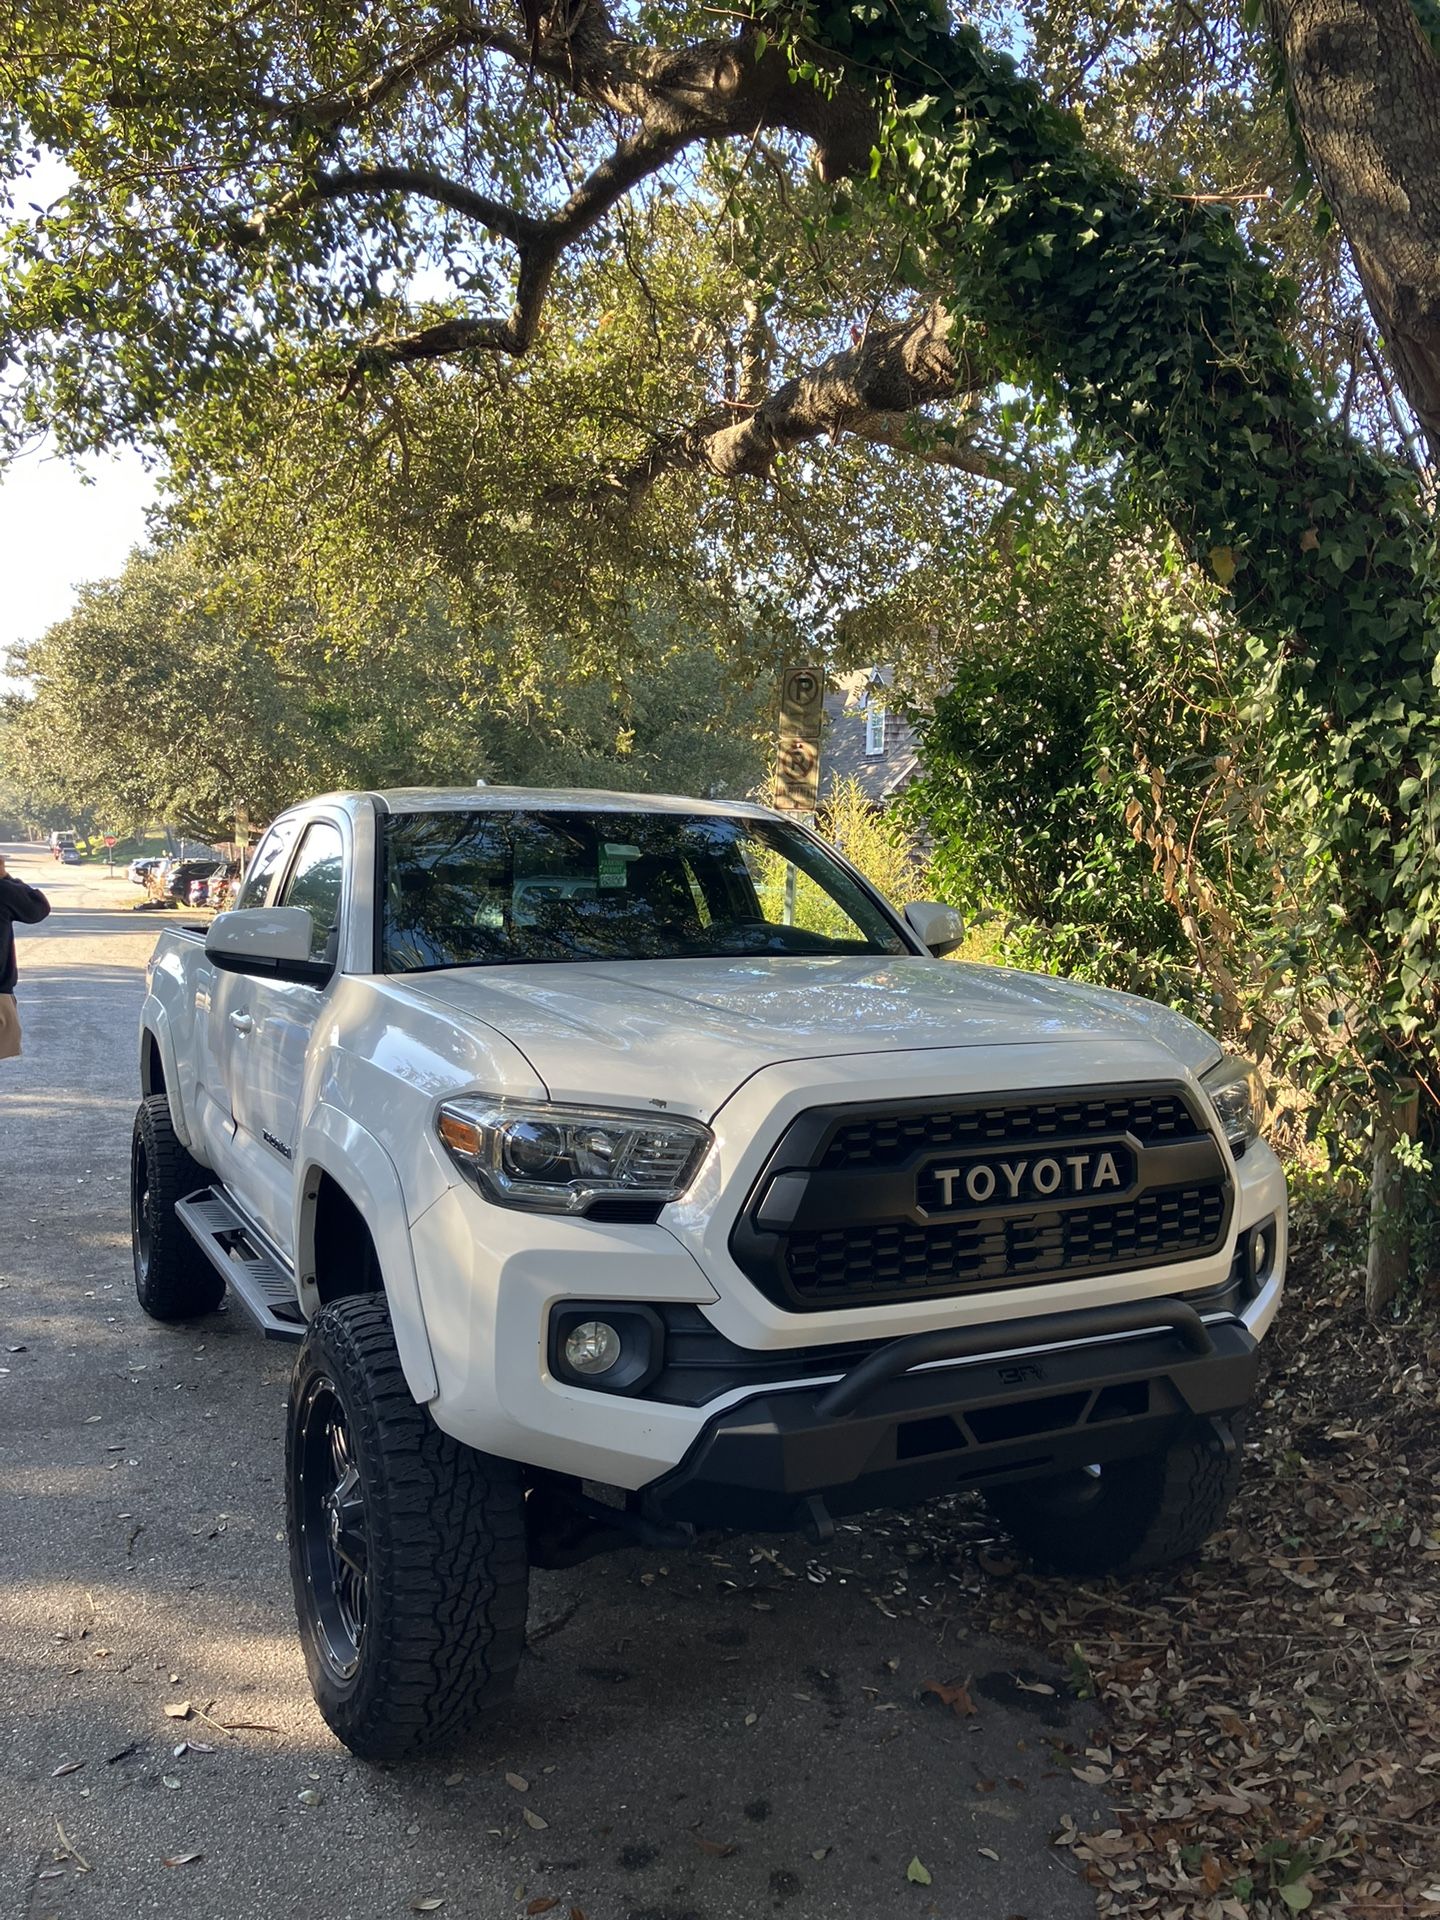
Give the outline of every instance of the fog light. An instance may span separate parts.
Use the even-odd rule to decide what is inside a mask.
[[[622,1349],[621,1339],[615,1328],[603,1321],[588,1320],[579,1323],[569,1330],[564,1339],[563,1352],[566,1364],[577,1374],[592,1376],[610,1371],[620,1360]]]
[[[1273,1217],[1248,1231],[1243,1240],[1243,1281],[1246,1295],[1252,1299],[1270,1278],[1274,1270],[1277,1250],[1277,1225]]]
[[[664,1365],[665,1330],[659,1314],[646,1303],[591,1300],[557,1304],[551,1311],[546,1347],[550,1369],[556,1380],[597,1392],[635,1395],[647,1387]]]

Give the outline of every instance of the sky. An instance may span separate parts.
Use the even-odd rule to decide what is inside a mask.
[[[72,610],[78,585],[118,573],[131,549],[145,538],[145,511],[154,498],[154,484],[136,453],[88,460],[78,469],[41,447],[0,470],[0,691],[6,656],[16,644],[36,637]],[[62,193],[72,176],[60,160],[46,153],[17,186],[16,198],[21,210],[27,203],[49,204]]]
[[[40,450],[21,457],[0,476],[0,666],[13,645],[35,637],[71,610],[79,584],[113,576],[145,533],[145,511],[154,498],[154,481],[135,452],[87,460],[80,469]]]

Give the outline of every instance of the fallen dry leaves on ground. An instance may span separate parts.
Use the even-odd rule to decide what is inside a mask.
[[[1319,1240],[1299,1248],[1285,1309],[1270,1338],[1263,1403],[1251,1428],[1246,1477],[1229,1528],[1191,1565],[1138,1580],[1072,1586],[1020,1576],[992,1587],[995,1631],[1046,1645],[1103,1712],[1106,1726],[1084,1772],[1120,1812],[1114,1828],[1059,1836],[1097,1892],[1101,1915],[1158,1915],[1164,1920],[1283,1920],[1294,1913],[1440,1917],[1440,1331],[1432,1319],[1378,1332],[1364,1321],[1359,1273]]]

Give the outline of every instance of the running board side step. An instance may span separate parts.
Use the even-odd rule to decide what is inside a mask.
[[[207,1187],[175,1203],[175,1214],[225,1280],[228,1289],[268,1339],[297,1342],[303,1338],[306,1324],[297,1301],[293,1279],[273,1256],[262,1248],[244,1219],[221,1189]]]

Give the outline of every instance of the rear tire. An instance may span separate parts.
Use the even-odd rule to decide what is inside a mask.
[[[292,1377],[287,1435],[287,1497],[291,1570],[302,1642],[315,1700],[336,1737],[363,1759],[395,1760],[456,1737],[510,1692],[524,1650],[528,1579],[523,1488],[519,1466],[469,1449],[443,1433],[412,1396],[404,1379],[384,1299],[355,1295],[325,1306],[311,1322]]]
[[[991,1487],[985,1496],[988,1509],[1041,1569],[1064,1574],[1092,1575],[1137,1572],[1169,1563],[1196,1551],[1223,1522],[1239,1481],[1241,1465],[1240,1422],[1232,1420],[1235,1444],[1226,1449],[1211,1432],[1193,1433],[1152,1454],[1109,1464],[1098,1470],[1078,1469],[1049,1478]]]
[[[194,1160],[175,1133],[166,1095],[144,1097],[137,1111],[132,1132],[131,1191],[132,1252],[137,1298],[146,1315],[164,1322],[197,1318],[215,1311],[224,1296],[225,1282],[175,1215],[175,1203],[209,1184],[211,1176]]]

